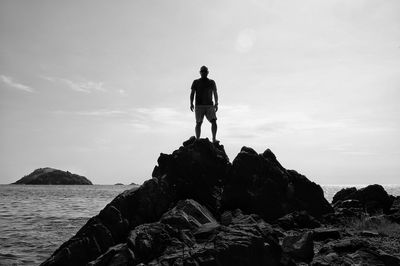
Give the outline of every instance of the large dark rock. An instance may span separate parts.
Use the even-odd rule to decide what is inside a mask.
[[[152,178],[139,187],[123,192],[107,205],[99,214],[92,218],[69,240],[60,246],[42,265],[85,265],[89,262],[93,265],[134,265],[142,263],[155,265],[277,265],[281,259],[281,249],[278,239],[279,233],[263,220],[272,221],[294,211],[307,211],[310,215],[318,217],[333,210],[324,197],[321,187],[294,171],[283,168],[269,149],[260,155],[250,148],[243,148],[231,165],[223,147],[218,143],[212,143],[207,139],[197,139],[191,138],[171,154],[161,154],[158,159],[158,165],[153,169]],[[313,227],[318,226],[311,216],[303,217],[295,219],[298,227]]]
[[[64,171],[47,167],[48,168],[41,168],[37,169],[28,175],[24,176],[13,184],[37,185],[92,185],[92,182],[85,177],[75,174],[73,174],[68,171]]]
[[[230,165],[230,163],[223,146],[216,143],[212,143],[207,139],[202,139],[196,140],[192,138],[185,142],[183,146],[169,155],[162,153],[158,159],[158,164],[153,171],[153,178],[160,178],[164,177],[169,184],[173,184],[174,191],[179,199],[191,198],[206,206],[210,210],[215,213],[219,210],[223,184],[225,178]]]
[[[393,200],[381,185],[375,184],[357,190],[356,188],[345,188],[341,190],[334,195],[332,203],[337,207],[346,207],[347,203],[345,202],[352,203],[352,207],[356,203],[360,203],[362,207],[366,212],[371,213],[375,213],[379,212],[388,213],[391,207]],[[348,201],[352,199],[354,201]]]
[[[304,176],[292,170],[286,170],[276,159],[275,155],[268,149],[262,154],[257,154],[252,148],[243,147],[240,152],[234,160],[225,187],[223,197],[223,205],[225,209],[232,209],[239,208],[248,213],[256,213],[260,215],[267,221],[272,221],[289,213],[295,211],[304,210],[313,216],[317,217],[334,211],[324,196],[322,188],[309,180]]]

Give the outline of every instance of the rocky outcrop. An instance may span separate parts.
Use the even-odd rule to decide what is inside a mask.
[[[48,168],[41,168],[37,169],[30,174],[23,177],[14,183],[12,184],[38,185],[92,185],[92,182],[85,177],[75,174],[73,174],[68,171],[64,171],[46,167]]]
[[[360,207],[364,210],[369,213],[380,213],[378,212],[388,213],[393,202],[393,200],[384,189],[381,185],[376,184],[367,186],[358,190],[354,187],[350,188],[345,188],[341,190],[334,195],[332,203],[338,208],[348,208],[348,206],[355,207]]]
[[[328,265],[324,256],[328,256],[328,264],[348,251],[338,251],[333,241],[340,241],[343,236],[358,235],[337,228],[339,219],[335,219],[333,209],[324,197],[321,187],[295,171],[283,168],[269,149],[262,154],[258,154],[250,148],[244,146],[231,165],[222,145],[203,139],[191,138],[171,154],[161,154],[158,159],[158,165],[153,169],[152,178],[138,188],[133,188],[120,194],[97,215],[89,220],[72,238],[60,246],[42,265],[90,265],[94,266],[139,265],[290,265],[309,263],[316,265]],[[379,250],[378,259],[393,260]],[[348,252],[364,252],[363,249],[353,249]],[[368,238],[370,235],[360,237]]]
[[[256,213],[260,215],[267,221],[272,221],[294,211],[303,210],[307,211],[312,216],[319,217],[327,213],[333,212],[332,207],[324,197],[322,188],[302,175],[293,170],[286,170],[277,160],[274,154],[268,148],[263,154],[258,154],[252,149],[244,146],[234,160],[225,187],[222,201],[224,208],[231,209],[238,208],[248,213]]]

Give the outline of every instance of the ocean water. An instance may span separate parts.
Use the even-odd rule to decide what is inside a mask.
[[[116,186],[96,185],[92,186],[36,185],[0,185],[0,265],[38,265],[51,255],[57,247],[74,235],[86,222],[89,218],[97,214],[101,209],[121,192],[135,186]],[[334,194],[342,188],[350,185],[322,185],[327,200],[331,201]],[[384,186],[388,193],[396,196],[400,195],[400,185],[395,185]],[[366,185],[356,185],[356,187],[363,187]]]

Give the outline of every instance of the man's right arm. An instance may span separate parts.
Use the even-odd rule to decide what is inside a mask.
[[[195,82],[194,80],[191,87],[190,102],[190,110],[193,111],[194,109],[193,100],[194,102],[195,88]]]

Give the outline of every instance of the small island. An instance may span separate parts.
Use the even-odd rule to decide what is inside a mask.
[[[48,167],[44,168],[38,168],[28,175],[25,176],[20,179],[12,184],[38,185],[93,185],[92,182],[83,176],[71,173],[68,171],[64,171]]]

